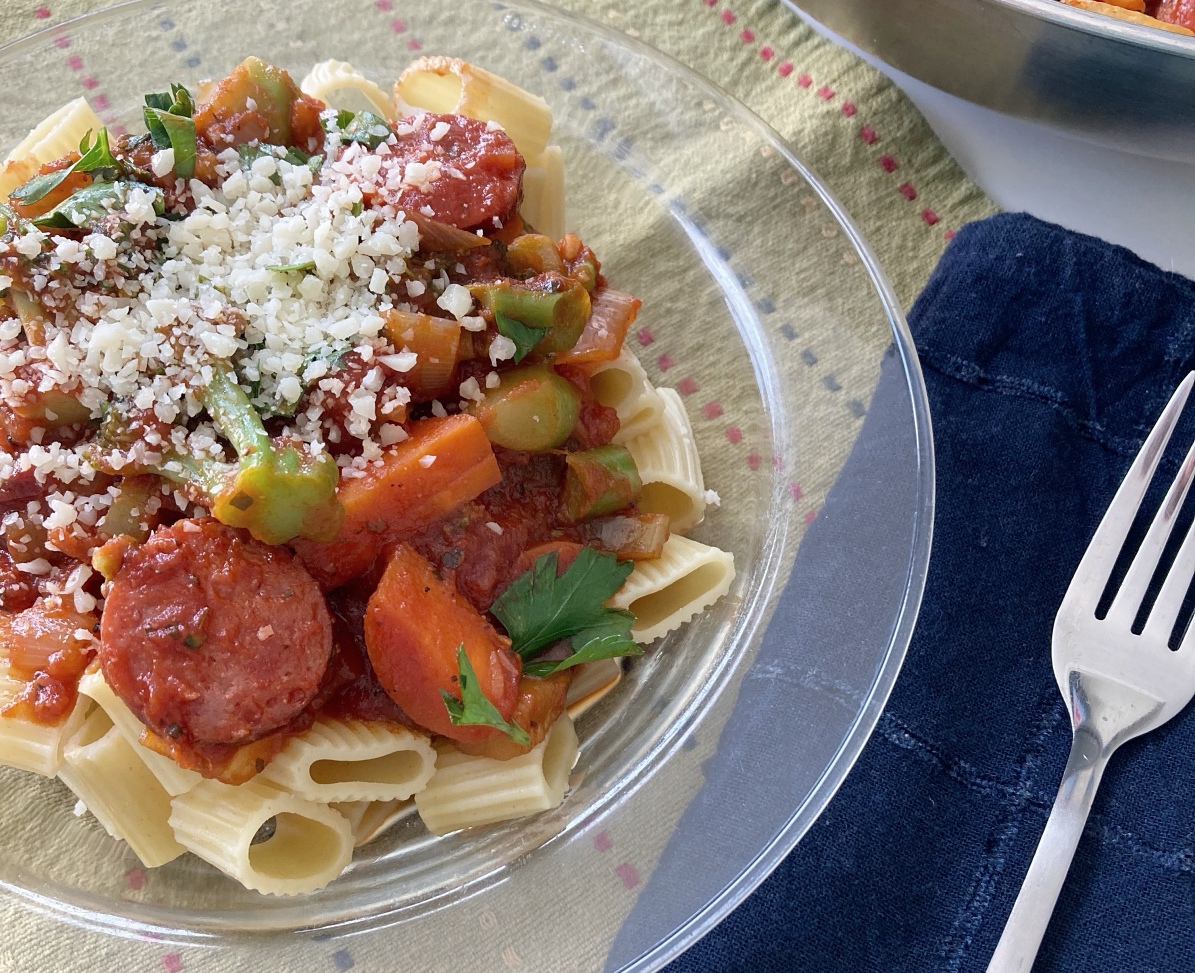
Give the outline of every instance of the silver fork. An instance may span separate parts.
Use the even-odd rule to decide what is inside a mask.
[[[1089,544],[1061,604],[1053,629],[1052,656],[1055,678],[1070,711],[1073,733],[1071,752],[1055,802],[1023,884],[989,966],[988,973],[1028,972],[1037,954],[1109,758],[1121,744],[1161,726],[1183,709],[1195,693],[1195,623],[1189,626],[1176,652],[1167,645],[1195,570],[1195,530],[1188,531],[1139,635],[1131,631],[1175,520],[1195,476],[1195,444],[1188,453],[1103,620],[1096,618],[1096,608],[1195,379],[1193,372],[1180,384],[1139,452]]]

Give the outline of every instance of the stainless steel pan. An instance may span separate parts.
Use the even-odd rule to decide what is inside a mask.
[[[785,0],[834,32],[893,67],[946,92],[1002,112],[1059,127],[1088,138],[1135,152],[1190,162],[1195,161],[1195,38],[1132,25],[1050,0]]]

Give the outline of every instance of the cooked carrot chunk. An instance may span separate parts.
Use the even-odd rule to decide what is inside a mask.
[[[409,545],[397,544],[392,552],[384,573],[366,609],[364,628],[368,655],[382,687],[410,718],[430,731],[456,740],[480,742],[502,734],[491,727],[452,725],[441,691],[460,697],[457,648],[463,646],[483,692],[505,720],[511,717],[519,700],[521,662],[504,637],[445,580],[438,575],[433,566]]]
[[[341,480],[336,494],[346,513],[337,539],[328,543],[296,540],[294,546],[306,567],[326,591],[366,572],[385,545],[454,511],[500,481],[502,475],[485,432],[478,420],[466,414],[420,420],[410,425],[409,438],[391,447],[382,457],[381,466],[368,466],[364,476]]]

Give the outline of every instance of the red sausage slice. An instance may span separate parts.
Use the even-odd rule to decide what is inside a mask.
[[[413,213],[463,229],[479,228],[489,232],[510,221],[515,215],[520,199],[525,162],[508,136],[496,126],[462,116],[425,113],[398,122],[397,146],[386,146],[380,151],[382,166],[378,179],[383,199]]]
[[[323,597],[313,579],[289,551],[261,543],[212,519],[180,522],[160,530],[126,556],[106,598],[101,625],[100,660],[106,680],[143,723],[165,737],[192,743],[240,744],[253,741],[290,722],[316,695],[331,653],[331,623]]]

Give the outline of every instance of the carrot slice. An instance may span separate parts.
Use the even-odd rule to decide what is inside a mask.
[[[501,760],[512,759],[528,752],[544,740],[552,726],[565,710],[568,692],[577,668],[570,668],[543,678],[523,676],[518,685],[518,702],[509,720],[528,733],[528,744],[519,744],[503,733],[479,742],[458,741],[458,749],[465,753]]]
[[[365,611],[364,630],[368,655],[381,685],[409,717],[430,731],[460,741],[482,742],[502,733],[492,727],[452,725],[441,691],[459,697],[457,652],[462,644],[477,676],[479,686],[504,719],[509,720],[519,700],[521,662],[506,639],[457,592],[454,584],[439,577],[431,563],[407,544],[395,545],[383,576]]]
[[[485,431],[476,418],[463,414],[423,419],[411,425],[408,439],[390,448],[381,459],[381,466],[369,466],[363,476],[342,480],[336,493],[346,513],[338,538],[328,543],[298,539],[292,544],[309,571],[326,591],[364,573],[386,544],[446,516],[501,480],[501,473]]]

